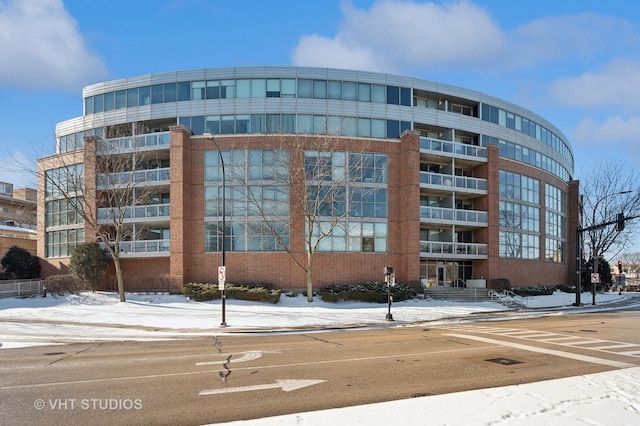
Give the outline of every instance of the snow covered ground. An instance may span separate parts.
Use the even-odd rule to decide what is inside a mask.
[[[304,329],[329,327],[390,325],[385,319],[387,305],[356,303],[327,304],[317,299],[311,304],[302,296],[292,298],[283,296],[277,305],[227,300],[225,317],[228,327],[220,329],[221,315],[220,301],[197,303],[178,295],[128,295],[128,301],[121,304],[113,293],[87,293],[56,298],[0,299],[0,357],[3,350],[34,345],[64,344],[69,342],[123,340],[154,340],[203,335],[219,335],[240,330]],[[556,424],[569,425],[621,425],[640,424],[640,366],[615,371],[536,383],[424,397],[378,404],[296,414],[232,424],[273,425],[375,424],[380,425],[415,424],[418,419],[436,425],[465,425],[469,424],[522,425]],[[425,321],[444,321],[456,318],[471,320],[480,313],[502,311],[506,309],[503,305],[491,302],[463,303],[429,300],[420,300],[392,304],[393,326],[406,326]],[[596,295],[596,306],[591,306],[591,294],[582,294],[583,307],[573,307],[575,294],[556,293],[552,296],[538,296],[527,300],[528,308],[552,308],[559,315],[605,309],[632,297],[640,304],[640,298],[629,294],[606,293]],[[513,315],[532,315],[531,310],[513,311]]]

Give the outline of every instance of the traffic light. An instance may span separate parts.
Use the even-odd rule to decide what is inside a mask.
[[[619,213],[617,214],[616,231],[619,232],[620,232],[624,230],[625,226],[625,222],[624,213]]]
[[[618,261],[618,266],[619,274],[622,274],[623,270],[623,265],[622,261]]]

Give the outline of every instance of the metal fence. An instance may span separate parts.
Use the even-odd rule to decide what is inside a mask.
[[[15,280],[10,280],[8,281],[0,281],[0,298],[15,297],[26,297],[43,294],[45,290],[44,280],[25,280],[21,281]]]

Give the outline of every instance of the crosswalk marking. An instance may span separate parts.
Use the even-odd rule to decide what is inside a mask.
[[[453,325],[438,326],[433,328],[443,329],[453,331],[469,332],[479,334],[489,334],[493,336],[501,336],[510,338],[519,339],[551,344],[560,346],[576,348],[597,351],[612,354],[640,358],[640,344],[636,344],[603,339],[568,335],[558,333],[500,327],[495,327],[480,325],[463,324]]]

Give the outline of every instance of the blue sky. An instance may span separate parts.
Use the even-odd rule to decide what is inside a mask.
[[[34,183],[33,175],[18,173],[18,164],[53,153],[56,123],[82,115],[81,87],[98,82],[174,70],[238,66],[287,65],[358,69],[410,76],[472,89],[516,103],[548,119],[567,136],[575,151],[577,179],[602,164],[616,164],[635,169],[640,156],[636,143],[640,138],[640,3],[626,0],[540,0],[536,1],[476,0],[471,1],[329,0],[0,0],[0,179],[21,186]]]

